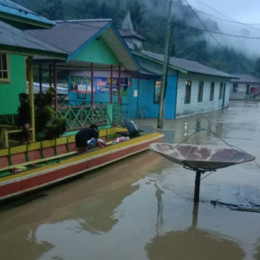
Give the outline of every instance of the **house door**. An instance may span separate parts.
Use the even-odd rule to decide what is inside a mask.
[[[225,103],[226,89],[226,83],[224,83],[223,90],[223,96],[222,103],[222,107],[225,107]]]

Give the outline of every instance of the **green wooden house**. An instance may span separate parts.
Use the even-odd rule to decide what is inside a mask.
[[[65,60],[67,55],[64,51],[39,40],[28,34],[22,29],[31,28],[48,28],[53,26],[53,22],[41,17],[30,11],[20,6],[9,1],[2,0],[0,3],[0,83],[0,121],[2,129],[6,127],[11,128],[15,126],[15,117],[19,103],[18,95],[22,92],[26,92],[26,82],[29,82],[29,100],[31,108],[32,128],[32,138],[34,141],[35,136],[34,127],[35,129],[34,118],[33,77],[32,56],[39,56],[52,57],[56,59]],[[3,131],[1,131],[1,141],[4,142]]]

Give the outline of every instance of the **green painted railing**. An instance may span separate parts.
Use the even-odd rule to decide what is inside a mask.
[[[120,118],[120,105],[116,104],[100,104],[93,106],[89,105],[73,106],[64,106],[58,108],[58,116],[62,116],[66,118],[66,126],[67,130],[79,129],[83,127],[89,126],[91,124],[95,124],[99,126],[108,127],[112,125],[118,125],[121,123]],[[15,126],[16,119],[17,115],[4,115],[0,117],[0,122],[6,124]]]
[[[89,106],[91,105],[81,106],[74,106],[62,107],[58,108],[58,116],[62,116],[66,118],[66,124],[67,130],[77,129],[88,126],[91,124],[95,124],[99,126],[106,126],[108,127],[112,125],[118,125],[120,122],[120,109],[118,104],[99,104],[101,105]]]

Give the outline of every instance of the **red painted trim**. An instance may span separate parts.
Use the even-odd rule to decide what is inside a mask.
[[[113,65],[111,65],[110,68],[110,81],[111,79],[110,86],[110,102],[112,105],[113,101]]]
[[[94,65],[95,64],[91,63],[91,104],[93,107],[94,103]]]
[[[118,69],[118,103],[120,106],[121,102],[121,66],[119,66]]]
[[[53,67],[54,82],[55,94],[55,101],[54,106],[56,117],[58,116],[58,96],[57,81],[57,71],[56,62]]]

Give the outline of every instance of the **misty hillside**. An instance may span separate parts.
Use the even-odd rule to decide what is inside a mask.
[[[113,24],[117,29],[120,29],[121,23],[127,12],[130,12],[133,24],[136,31],[146,38],[145,44],[145,49],[156,52],[163,53],[165,40],[167,16],[167,1],[157,0],[80,0],[39,0],[35,1],[27,0],[13,0],[13,1],[35,12],[52,20],[75,19],[112,18]],[[198,13],[193,10],[181,0],[173,0],[172,34],[170,55],[186,59],[194,60],[206,65],[231,73],[249,73],[254,74],[255,67],[255,63],[258,57],[253,58],[248,56],[245,52],[241,52],[229,45],[222,44],[222,41],[215,40],[210,31],[221,32],[218,23],[208,17],[197,17]]]

